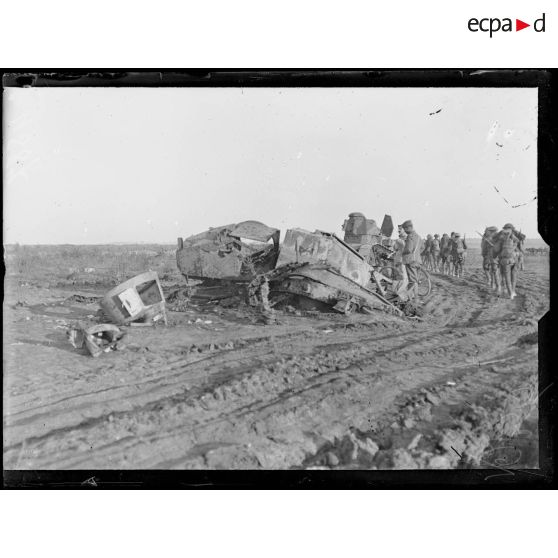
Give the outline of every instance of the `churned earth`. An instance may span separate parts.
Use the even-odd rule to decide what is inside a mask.
[[[422,322],[381,313],[347,316],[306,311],[277,311],[275,324],[263,324],[256,311],[242,304],[188,302],[169,304],[169,326],[129,327],[119,349],[95,359],[70,345],[65,334],[69,324],[98,324],[97,300],[107,289],[101,286],[42,285],[39,280],[7,287],[4,305],[4,468],[9,469],[298,469],[305,468],[358,469],[537,468],[538,350],[537,321],[546,313],[549,302],[548,261],[544,258],[528,256],[515,301],[496,297],[483,283],[482,270],[471,268],[461,280],[435,274],[433,294],[425,302]],[[176,286],[166,285],[167,294],[176,294]]]

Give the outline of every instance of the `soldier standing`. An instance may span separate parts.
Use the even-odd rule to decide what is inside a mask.
[[[432,235],[428,234],[423,244],[421,253],[421,257],[422,265],[429,269],[430,267],[431,244],[432,240]]]
[[[483,268],[487,284],[492,289],[496,289],[498,295],[501,295],[501,288],[500,275],[498,267],[498,262],[494,255],[494,251],[498,229],[494,226],[490,226],[485,228],[485,231],[481,241],[481,252],[483,259]]]
[[[451,249],[451,242],[449,237],[447,233],[444,233],[440,242],[440,248],[441,270],[442,273],[448,275],[450,274],[450,261],[449,261]]]
[[[398,237],[394,243],[394,265],[397,270],[400,271],[402,267],[403,263],[403,256],[402,256],[406,238],[406,234],[403,229],[403,225],[398,225]]]
[[[394,252],[393,261],[395,270],[395,274],[393,288],[394,292],[398,292],[400,288],[404,288],[408,285],[408,280],[405,266],[403,264],[403,252],[406,241],[406,234],[403,229],[403,225],[398,225],[398,237],[394,243]]]
[[[513,233],[517,240],[516,254],[517,258],[517,265],[518,271],[524,271],[524,259],[525,249],[524,247],[526,236],[519,231],[514,228]]]
[[[449,275],[453,276],[454,274],[454,269],[455,267],[453,254],[454,256],[454,244],[456,232],[451,232],[450,237],[449,244],[448,267],[449,271]]]
[[[439,234],[435,234],[431,242],[430,249],[431,260],[432,270],[436,272],[440,271],[439,270],[440,254],[440,243]]]
[[[464,239],[461,239],[460,233],[456,232],[454,236],[452,247],[453,270],[453,274],[457,277],[462,277],[463,273],[463,269],[467,246]]]
[[[413,224],[411,220],[407,220],[402,225],[403,229],[406,234],[405,245],[403,249],[402,258],[407,274],[409,283],[408,286],[411,297],[418,297],[418,273],[421,263],[420,255],[421,247],[421,238],[414,230]]]
[[[517,278],[517,246],[519,241],[513,233],[514,228],[511,223],[507,223],[498,234],[495,244],[493,253],[498,260],[502,281],[506,286],[508,293],[510,299],[514,299],[516,295],[515,291]]]

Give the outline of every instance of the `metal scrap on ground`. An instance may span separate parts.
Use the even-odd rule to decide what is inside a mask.
[[[147,271],[128,280],[109,291],[100,302],[101,309],[112,322],[122,325],[138,322],[151,324],[161,319],[167,324],[165,297],[157,273],[153,271]]]
[[[117,326],[110,324],[98,324],[88,328],[76,327],[70,328],[67,333],[70,343],[77,349],[81,349],[84,345],[92,356],[96,358],[104,352],[109,352],[117,349],[119,341],[124,337],[125,333],[120,330]]]

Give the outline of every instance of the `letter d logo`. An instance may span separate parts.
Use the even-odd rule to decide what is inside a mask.
[[[533,27],[536,32],[545,32],[545,13],[543,13],[541,18],[538,19],[534,21]]]

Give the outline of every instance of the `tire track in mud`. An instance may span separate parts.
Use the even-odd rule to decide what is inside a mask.
[[[24,424],[33,420],[43,418],[42,414],[31,414],[41,409],[47,409],[45,416],[51,414],[56,407],[71,400],[94,397],[100,393],[114,391],[125,391],[113,399],[118,401],[123,395],[136,396],[134,392],[126,394],[127,390],[131,388],[138,389],[145,385],[161,382],[167,387],[182,383],[184,374],[201,364],[212,366],[224,366],[223,377],[227,374],[225,369],[234,369],[234,365],[244,367],[250,363],[257,365],[268,361],[272,362],[268,355],[276,355],[276,350],[270,350],[262,354],[262,348],[269,346],[271,339],[275,345],[278,341],[296,340],[299,344],[318,336],[314,333],[306,334],[290,334],[260,337],[249,342],[242,340],[230,349],[209,354],[212,343],[208,344],[204,347],[197,345],[184,350],[185,355],[176,359],[169,359],[164,355],[160,355],[161,365],[146,379],[146,374],[142,371],[142,378],[136,381],[125,384],[117,384],[101,389],[74,394],[31,408],[26,407],[23,411],[16,411],[6,415],[8,419],[17,418],[13,421],[7,421],[10,426]],[[349,345],[369,337],[370,333],[367,331],[361,334],[352,336]],[[189,376],[187,380],[203,380],[207,374],[203,368],[200,374]],[[367,330],[369,325],[375,330],[376,324],[359,324]],[[135,365],[133,361],[121,363],[126,367]],[[201,353],[206,355],[199,358],[189,359],[193,355],[197,356]],[[394,338],[392,334],[377,339]],[[179,378],[174,382],[169,382],[169,378]],[[158,357],[152,363],[157,364]],[[22,414],[25,418],[18,419]],[[238,352],[242,356],[235,356]],[[262,356],[269,357],[262,360]],[[173,370],[179,370],[170,374]],[[249,343],[250,347],[246,348]]]
[[[126,395],[127,399],[140,398],[156,393],[160,389],[167,390],[177,385],[182,385],[184,380],[191,381],[201,381],[205,384],[211,380],[218,383],[230,375],[233,376],[256,367],[271,364],[279,358],[276,351],[270,350],[262,355],[262,346],[268,344],[269,338],[261,338],[248,349],[236,350],[242,354],[231,359],[234,350],[223,351],[194,360],[181,358],[157,369],[157,373],[153,377],[122,385],[117,385],[60,399],[53,402],[8,415],[7,419],[19,417],[23,412],[24,416],[13,421],[6,421],[6,426],[11,427],[22,426],[51,416],[61,404],[67,412],[67,402],[73,399],[86,399],[75,407],[76,411],[87,407],[89,399],[95,399],[99,393],[112,391],[125,392],[116,395],[113,399],[104,401],[104,406],[113,401],[117,401]],[[317,343],[309,347],[304,343],[296,348],[304,354],[325,349],[340,351],[351,351],[362,342],[378,343],[382,341],[391,342],[402,340],[401,344],[378,350],[373,344],[370,348],[374,355],[383,356],[393,351],[399,351],[403,354],[411,348],[425,340],[431,343],[443,337],[432,337],[432,335],[449,334],[443,330],[432,329],[425,332],[414,329],[410,331],[371,337],[369,332],[353,335],[346,340],[335,343]],[[144,391],[140,394],[134,392],[128,393],[129,388],[141,389],[145,385],[162,383],[164,384]],[[208,375],[206,366],[213,367],[224,366],[225,368]],[[169,375],[167,371],[179,368],[178,372]],[[40,409],[46,409],[41,413],[34,413]],[[169,378],[176,378],[176,381],[169,382]],[[155,399],[155,403],[166,398]],[[315,336],[306,336],[310,339]],[[204,367],[199,369],[201,363]],[[292,337],[288,334],[285,338]]]
[[[381,358],[394,362],[405,360],[405,354],[414,354],[422,357],[427,354],[444,353],[437,348],[431,349],[432,345],[436,345],[453,332],[439,331],[433,336],[434,331],[422,332],[413,330],[399,334],[396,339],[390,335],[369,339],[369,341],[390,341],[392,346],[378,351],[376,346],[370,345],[362,348],[362,341],[367,335],[360,335],[357,340],[353,339],[334,344],[319,344],[312,347],[309,351],[322,350],[335,351],[346,368],[361,369],[377,364],[377,359]],[[171,395],[150,403],[146,406],[119,413],[112,412],[113,419],[125,422],[133,418],[136,422],[142,414],[147,416],[147,424],[152,420],[150,413],[163,411],[162,406],[170,409],[187,401],[193,402],[196,416],[203,412],[203,407],[194,404],[213,390],[228,385],[219,380],[220,370],[211,371],[206,369],[201,374],[217,380],[212,383],[208,382],[200,386],[185,398],[181,395]],[[261,397],[267,396],[268,401],[253,403],[247,406],[242,404],[247,397],[247,391],[251,394],[250,400],[256,395],[252,390],[238,390],[234,399],[240,402],[239,408],[233,408],[229,413],[216,418],[212,417],[205,426],[209,427],[217,421],[227,421],[236,420],[247,414],[260,412],[270,404],[287,406],[287,401],[310,390],[321,387],[320,383],[316,384],[314,374],[310,374],[306,384],[279,393],[274,400],[270,401],[268,386]],[[92,431],[107,420],[105,414],[97,418],[83,423],[71,425],[58,431],[50,432],[40,438],[28,440],[31,443],[51,442],[59,449],[59,438],[75,431]],[[232,381],[240,381],[237,375],[246,376],[254,372],[253,354],[242,359],[244,365],[238,374],[231,375]],[[350,374],[342,371],[333,374],[337,377],[327,378],[326,384],[336,381],[345,381]],[[173,431],[162,434],[156,426],[150,441],[176,435]],[[323,357],[315,358],[310,359],[312,366],[324,366]],[[413,347],[423,343],[425,350],[417,352]],[[291,365],[280,376],[292,375]],[[197,430],[202,426],[197,419],[193,418]],[[455,356],[446,356],[446,362],[451,363]],[[272,358],[267,364],[277,363],[277,358]],[[350,379],[353,384],[358,382],[354,376]],[[407,339],[397,344],[392,343],[403,338]],[[116,449],[114,442],[110,442],[109,447]],[[185,430],[191,429],[194,425],[190,424]],[[98,456],[102,448],[97,447]],[[184,430],[180,425],[177,432]],[[439,362],[437,368],[444,366]],[[134,443],[133,437],[128,442]],[[347,351],[354,355],[346,355]],[[397,356],[393,358],[394,351]],[[311,400],[306,405],[312,404]],[[87,455],[86,460],[91,458]]]
[[[16,462],[33,468],[119,467],[212,466],[199,448],[208,448],[216,440],[223,440],[223,445],[250,456],[248,466],[293,467],[316,448],[303,432],[314,428],[322,437],[329,438],[349,427],[381,416],[402,391],[416,390],[426,383],[454,374],[456,360],[470,367],[481,359],[496,358],[521,335],[532,330],[518,324],[516,312],[524,311],[530,290],[513,301],[500,300],[486,308],[493,296],[482,289],[482,285],[454,284],[451,279],[435,276],[434,281],[441,298],[455,310],[447,326],[435,316],[421,324],[396,324],[392,321],[386,326],[368,322],[314,321],[311,331],[268,335],[245,340],[248,345],[205,355],[206,347],[185,348],[180,358],[157,352],[151,355],[152,372],[141,371],[141,376],[121,385],[76,394],[10,415],[17,420],[5,428],[5,464]],[[141,356],[115,363],[111,370],[116,373],[143,362]],[[276,451],[278,445],[284,455],[275,462],[262,456],[263,448]],[[285,441],[282,425],[298,426],[293,440]],[[111,397],[99,402],[98,393],[112,393]],[[49,428],[37,426],[38,421],[49,419]],[[323,334],[324,327],[333,330],[331,334]],[[508,338],[504,347],[498,339]]]
[[[158,380],[158,376],[169,378],[168,372],[176,368],[180,368],[184,366],[184,358],[179,358],[174,361],[167,359],[157,372],[147,379],[129,384],[112,386],[119,390],[131,386],[138,386],[144,383],[150,383]],[[300,336],[300,333],[289,333],[281,335],[273,335],[274,342],[280,342],[287,339]],[[351,325],[357,324],[340,324],[337,322],[323,324],[323,327],[329,327],[336,331],[340,329],[345,329]],[[89,394],[99,393],[112,388],[104,388],[101,390],[76,394],[73,393],[65,399],[71,399],[75,397],[85,396]],[[270,337],[268,336],[252,339],[249,342],[255,346],[262,343],[269,343]],[[17,401],[11,400],[11,406],[14,411],[10,416],[16,416],[19,414],[17,410]],[[56,404],[58,401],[51,401],[43,405],[43,407]],[[397,335],[392,332],[385,337],[388,338]],[[352,336],[355,342],[358,340],[358,336]],[[34,409],[28,409],[27,405],[24,404],[26,411]],[[358,324],[366,327],[368,324]],[[302,336],[309,336],[303,332]],[[405,331],[403,335],[409,335]],[[133,362],[128,365],[134,366]],[[205,358],[214,358],[210,356]],[[145,377],[145,371],[142,376]],[[366,338],[367,334],[362,337]]]
[[[76,393],[72,391],[67,392],[67,396],[60,398],[63,394],[56,392],[57,397],[45,403],[45,397],[37,397],[31,390],[22,397],[11,396],[10,405],[11,412],[6,416],[10,418],[40,409],[45,408],[76,398],[100,393],[114,389],[123,389],[129,387],[135,387],[180,375],[184,368],[199,362],[217,360],[223,356],[233,352],[228,349],[234,349],[239,353],[248,347],[259,352],[263,346],[294,340],[310,339],[319,335],[320,329],[328,328],[334,331],[352,328],[365,330],[361,337],[368,337],[370,330],[380,327],[376,322],[360,322],[352,324],[334,322],[334,323],[320,323],[320,328],[311,332],[307,330],[280,334],[275,333],[264,336],[249,338],[242,338],[237,341],[229,341],[225,343],[218,343],[192,344],[188,346],[179,348],[178,352],[182,356],[169,358],[168,354],[150,353],[151,362],[161,365],[152,372],[141,370],[141,379],[123,385],[118,384],[97,390]],[[100,370],[106,370],[117,371],[121,368],[125,369],[136,366],[141,362],[141,358],[134,360],[101,366]],[[29,407],[29,400],[43,401],[42,405]],[[397,331],[406,324],[403,322],[392,324]],[[221,351],[219,345],[229,345],[226,352]],[[227,364],[234,363],[235,359],[227,357]],[[198,356],[204,354],[201,358],[191,360],[191,356]],[[168,374],[178,368],[178,373]],[[359,339],[358,335],[354,337],[355,341]],[[22,410],[18,411],[21,406]]]

